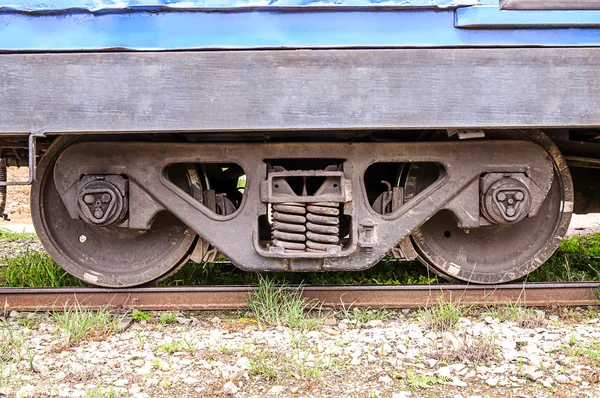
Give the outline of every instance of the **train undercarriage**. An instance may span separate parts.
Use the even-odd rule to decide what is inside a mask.
[[[572,212],[587,213],[600,211],[597,187],[600,153],[597,141],[600,116],[594,103],[598,90],[600,49],[515,48],[511,49],[437,49],[135,53],[0,54],[0,70],[12,77],[0,86],[0,140],[2,167],[29,165],[32,183],[31,208],[35,228],[44,247],[65,270],[90,284],[109,287],[135,286],[155,282],[172,274],[190,259],[198,262],[211,260],[218,251],[241,269],[256,271],[359,271],[373,266],[387,255],[421,262],[446,279],[491,285],[523,278],[550,257],[565,236]]]
[[[218,251],[242,269],[254,271],[358,271],[372,267],[387,255],[420,261],[444,278],[473,283],[492,284],[520,279],[542,264],[555,251],[567,230],[575,202],[580,204],[579,212],[596,211],[590,185],[584,181],[574,188],[570,171],[587,176],[597,162],[593,158],[564,156],[549,135],[551,130],[434,130],[405,132],[403,141],[389,139],[398,136],[395,132],[350,133],[344,142],[327,140],[328,133],[320,133],[321,143],[309,137],[305,141],[279,142],[276,134],[267,142],[257,142],[246,136],[245,142],[210,142],[198,135],[140,135],[133,137],[116,135],[60,136],[49,140],[37,165],[31,196],[32,215],[39,238],[52,257],[70,273],[91,284],[110,287],[142,285],[168,277],[189,260],[207,261]]]

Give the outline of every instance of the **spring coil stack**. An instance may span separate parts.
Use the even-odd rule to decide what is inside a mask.
[[[338,248],[340,243],[339,232],[340,216],[339,203],[335,202],[297,203],[289,203],[273,204],[272,241],[273,246],[285,249],[287,251],[326,252],[331,248]]]

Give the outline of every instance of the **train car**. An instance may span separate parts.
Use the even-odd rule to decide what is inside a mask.
[[[256,271],[343,271],[368,269],[387,255],[419,260],[446,279],[491,285],[524,277],[550,257],[565,236],[572,213],[599,212],[600,152],[600,0],[561,2],[554,0],[162,0],[31,1],[0,2],[0,177],[4,201],[7,184],[31,184],[31,213],[42,246],[65,270],[92,285],[115,287],[142,285],[167,277],[190,259],[201,262],[217,250],[242,269]],[[6,167],[29,166],[29,181],[6,182]]]

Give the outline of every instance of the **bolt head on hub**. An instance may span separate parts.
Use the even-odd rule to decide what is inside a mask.
[[[518,180],[510,177],[505,177],[495,182],[490,186],[482,197],[481,203],[482,213],[490,222],[500,224],[512,224],[520,221],[529,214],[531,207],[531,193],[525,184]]]

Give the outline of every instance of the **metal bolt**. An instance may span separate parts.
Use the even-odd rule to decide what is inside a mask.
[[[515,195],[515,199],[519,201],[523,200],[524,198],[524,194],[521,192],[517,192]]]
[[[104,214],[102,210],[98,209],[97,208],[94,212],[94,217],[98,219],[102,218],[102,217]]]
[[[79,240],[82,243],[86,242],[87,238],[85,235],[80,235]]]
[[[513,208],[507,208],[506,211],[507,215],[512,217],[513,216],[515,215],[515,209]]]
[[[514,203],[514,199],[510,198],[507,200],[507,202],[510,206],[511,205]]]
[[[506,196],[504,192],[499,192],[501,193],[498,193],[497,197],[499,201],[504,201],[506,198]]]
[[[111,196],[107,193],[106,193],[102,195],[101,200],[102,202],[107,203],[111,201]]]
[[[93,203],[94,199],[93,195],[88,194],[84,196],[84,202],[88,204],[89,204]]]

